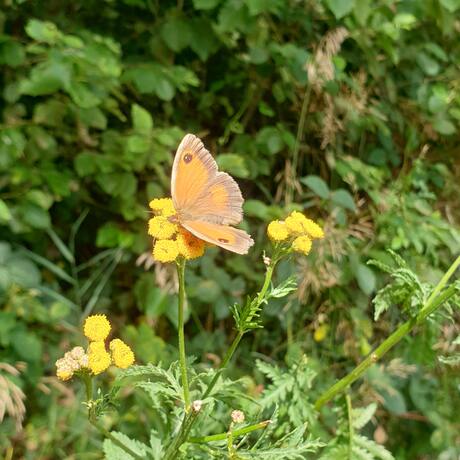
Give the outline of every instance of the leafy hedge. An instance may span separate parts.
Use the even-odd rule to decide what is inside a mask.
[[[218,355],[229,334],[228,307],[235,295],[243,297],[262,276],[251,268],[262,253],[265,223],[299,207],[323,220],[329,238],[299,271],[300,290],[289,304],[269,305],[265,328],[246,347],[279,359],[302,350],[316,359],[326,385],[366,354],[404,313],[394,309],[384,322],[372,323],[371,296],[387,279],[365,263],[371,257],[387,262],[386,248],[400,252],[429,282],[437,278],[460,248],[457,195],[460,98],[458,22],[460,7],[458,0],[409,1],[331,0],[303,2],[276,0],[196,0],[184,2],[146,0],[53,2],[13,0],[0,11],[0,240],[0,361],[28,363],[13,381],[28,394],[27,431],[17,439],[18,450],[43,436],[53,415],[40,413],[58,393],[42,393],[39,385],[52,386],[44,376],[52,374],[64,330],[69,340],[81,318],[92,311],[110,311],[143,361],[170,360],[172,344],[167,343],[176,322],[168,270],[156,267],[156,285],[143,267],[151,244],[146,234],[148,199],[169,195],[169,176],[174,150],[185,131],[197,133],[216,156],[220,167],[238,179],[245,197],[246,225],[258,243],[247,260],[213,251],[197,263],[188,284],[194,314],[187,327],[200,334],[190,347],[201,358],[211,350]],[[459,435],[454,407],[460,407],[452,370],[435,362],[432,345],[447,349],[458,326],[448,325],[409,340],[399,356],[416,367],[402,376],[376,368],[362,386],[363,400],[376,391],[385,409],[378,427],[389,433],[389,448],[403,458],[415,458],[420,453],[452,455]],[[41,458],[52,458],[55,439],[60,439],[60,454],[89,447],[75,444],[57,430],[35,452]],[[401,425],[396,417],[420,411],[424,423]],[[237,373],[252,374],[251,358],[242,354]],[[12,434],[13,422],[0,429],[0,436]],[[343,361],[332,374],[327,363]],[[296,266],[285,264],[284,275],[292,274]],[[383,374],[387,384],[384,389],[376,385]]]

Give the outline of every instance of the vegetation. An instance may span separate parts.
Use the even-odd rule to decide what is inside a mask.
[[[119,0],[59,2],[3,0],[0,16],[0,452],[5,459],[237,458],[348,459],[457,459],[460,454],[459,301],[460,208],[458,203],[460,96],[459,0],[315,0],[306,2],[275,0]],[[152,241],[147,232],[151,199],[170,196],[170,172],[175,149],[187,131],[200,136],[220,166],[237,180],[245,198],[243,226],[256,243],[244,257],[214,247],[186,265],[185,277],[177,277],[176,266],[152,260]],[[75,347],[86,346],[82,327],[88,315],[107,314],[115,336],[131,347],[137,363],[122,371],[114,366],[97,376],[63,382],[56,377],[56,361]],[[268,223],[285,217],[298,210],[320,224],[326,237],[316,240],[308,256],[280,251],[266,235]],[[186,359],[179,360],[178,334],[184,325]],[[185,286],[186,299],[176,293]]]

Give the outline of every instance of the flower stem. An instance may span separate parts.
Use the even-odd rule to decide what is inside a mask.
[[[177,458],[177,452],[182,444],[187,441],[190,432],[198,416],[199,412],[189,411],[185,415],[180,427],[179,432],[169,445],[165,454],[164,460],[171,460]],[[209,396],[217,382],[222,372],[231,359],[245,332],[244,330],[239,330],[226,353],[218,369],[210,383],[208,385],[202,397],[204,399]],[[279,259],[277,251],[276,253],[276,257],[273,258],[267,269],[263,286],[257,297],[257,302],[260,304],[264,299],[272,278],[274,269]],[[181,281],[181,276],[179,271],[179,284]],[[184,350],[184,359],[185,357],[185,348]]]
[[[115,437],[106,429],[97,422],[96,414],[94,412],[94,404],[92,396],[93,394],[93,380],[92,376],[87,373],[85,373],[80,375],[84,382],[86,391],[86,402],[88,406],[88,419],[91,424],[104,436],[112,441],[112,443],[119,447],[136,460],[141,460],[144,458],[138,455],[134,452],[122,442]]]
[[[178,332],[179,354],[179,359],[181,374],[181,379],[183,388],[184,396],[185,412],[188,413],[190,409],[190,398],[188,382],[187,368],[185,348],[184,323],[185,286],[185,259],[181,258],[177,263],[177,267],[179,286],[178,313]]]
[[[267,420],[253,425],[250,425],[240,429],[232,431],[232,437],[237,437],[242,436],[254,431],[265,428],[271,423],[271,420]],[[201,437],[191,437],[187,440],[192,443],[205,443],[217,441],[221,441],[227,439],[229,432],[225,432],[213,435]]]
[[[430,315],[455,294],[458,288],[455,284],[450,285],[444,292],[440,294],[441,291],[445,286],[460,264],[460,255],[445,274],[434,289],[424,305],[417,315],[404,323],[397,329],[355,368],[348,374],[328,389],[319,397],[315,403],[315,408],[318,410],[339,393],[343,391],[366,372],[368,368],[379,360],[394,346],[402,339],[411,332],[414,327],[424,322],[429,315]]]

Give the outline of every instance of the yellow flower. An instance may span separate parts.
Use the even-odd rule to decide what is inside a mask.
[[[84,328],[84,335],[91,341],[101,341],[106,339],[110,333],[111,327],[110,323],[107,318],[105,314],[102,314],[89,316],[85,321]]]
[[[304,224],[303,225],[306,232],[311,238],[316,239],[320,239],[324,238],[324,232],[322,228],[315,222],[311,219],[305,218]]]
[[[186,230],[181,228],[177,237],[177,243],[180,256],[181,255],[187,259],[192,259],[200,257],[204,254],[205,247],[206,243],[202,240],[196,237],[192,234]]]
[[[294,251],[302,253],[306,255],[308,255],[310,251],[312,246],[312,242],[310,238],[308,236],[304,235],[296,237],[292,244],[292,247]]]
[[[267,234],[269,238],[273,241],[277,242],[286,240],[289,236],[289,232],[287,227],[285,223],[284,223],[277,220],[270,222],[267,228]]]
[[[110,354],[106,351],[104,341],[94,341],[89,344],[88,353],[88,365],[93,374],[97,375],[104,371],[109,367],[111,363],[111,359]]]
[[[286,224],[292,234],[307,234],[310,238],[315,239],[319,239],[324,238],[324,232],[318,224],[301,213],[297,211],[293,211],[290,215],[286,220]]]
[[[326,338],[329,328],[330,327],[326,324],[322,324],[315,329],[314,334],[314,339],[316,342],[320,342],[322,341]]]
[[[134,358],[135,360],[134,354],[130,347],[121,340],[119,339],[115,339],[110,342],[109,347],[112,353],[113,363],[118,367],[123,369],[127,368],[134,363]]]
[[[307,218],[306,216],[299,212],[294,211],[291,215],[301,224],[304,232],[309,236],[314,239],[319,239],[324,238],[324,232],[322,228],[315,222],[311,219]]]
[[[176,240],[159,240],[155,242],[153,250],[153,258],[158,261],[164,263],[173,261],[178,257],[179,253],[179,249],[178,244]]]
[[[304,229],[303,227],[301,218],[299,218],[299,215],[303,217],[302,213],[296,212],[295,211],[289,215],[285,220],[285,224],[291,235],[299,235],[304,233]]]
[[[154,199],[150,201],[149,206],[156,214],[161,216],[168,217],[176,214],[176,211],[174,207],[172,199],[168,198],[163,198],[159,199]]]
[[[168,239],[172,237],[178,230],[178,226],[175,224],[169,221],[167,217],[161,216],[156,216],[149,220],[148,225],[149,225],[148,232],[149,235],[157,239]]]

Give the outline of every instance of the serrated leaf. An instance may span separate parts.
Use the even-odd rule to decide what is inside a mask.
[[[124,434],[119,432],[113,431],[112,430],[111,435],[132,451],[133,453],[142,458],[144,458],[150,450],[146,445],[139,441],[130,438]],[[106,460],[126,460],[135,459],[135,457],[130,455],[124,450],[120,447],[119,447],[109,439],[105,439],[103,445],[103,449],[105,456]]]
[[[268,295],[268,298],[281,298],[286,296],[297,289],[297,280],[295,274],[284,281],[276,287],[273,288]]]
[[[372,459],[390,460],[394,460],[393,455],[389,451],[385,449],[385,447],[359,434],[354,434],[353,440],[356,444],[362,448],[367,450],[368,452],[372,454]]]
[[[363,408],[354,408],[352,413],[353,417],[353,427],[359,430],[365,426],[369,422],[373,416],[377,408],[377,403],[370,403],[367,407]]]

